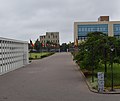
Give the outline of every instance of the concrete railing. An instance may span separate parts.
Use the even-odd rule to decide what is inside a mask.
[[[15,40],[11,39],[3,38],[0,37],[0,75],[1,75],[8,72],[16,69],[28,64],[29,63],[28,58],[28,43],[26,42]]]

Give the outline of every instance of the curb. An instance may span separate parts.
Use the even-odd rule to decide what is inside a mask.
[[[75,65],[76,63],[77,70],[79,70],[79,71],[82,75],[86,84],[87,84],[89,90],[94,93],[101,94],[120,94],[120,90],[119,92],[114,92],[116,91],[113,92],[109,92],[111,91],[107,92],[101,92],[103,93],[96,91],[98,90],[93,89],[90,84],[88,80],[87,80],[85,76],[81,70],[81,68],[80,70],[78,65],[74,60]]]

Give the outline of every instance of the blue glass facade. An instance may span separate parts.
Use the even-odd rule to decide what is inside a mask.
[[[95,31],[102,32],[108,34],[108,24],[89,24],[87,25],[78,25],[78,40],[82,39],[84,39],[82,38],[87,39],[85,38],[88,33],[91,32],[97,32]]]
[[[114,36],[120,35],[120,24],[113,24],[114,35],[116,35]]]

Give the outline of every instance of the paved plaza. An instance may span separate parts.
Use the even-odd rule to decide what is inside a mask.
[[[89,90],[80,72],[76,69],[76,65],[73,61],[72,59],[72,55],[69,53],[57,53],[49,57],[42,59],[33,61],[32,63],[24,67],[8,73],[4,75],[0,76],[0,101],[120,101],[120,97],[119,93],[118,95],[112,94],[114,95],[103,94],[99,94],[91,92]]]

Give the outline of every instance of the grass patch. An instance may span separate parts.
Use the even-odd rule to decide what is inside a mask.
[[[118,64],[114,63],[113,66],[113,76],[114,86],[120,86],[120,64]],[[109,65],[107,65],[107,74],[105,80],[105,85],[106,87],[110,87],[111,85],[111,66]],[[97,72],[104,72],[104,67],[102,64],[102,67],[95,70],[95,74],[97,74]]]
[[[90,77],[87,78],[89,82],[90,83],[92,88],[97,90],[98,88],[98,80],[95,76],[94,78],[94,82],[92,82],[92,78]]]
[[[35,59],[40,59],[51,55],[55,53],[51,52],[43,52],[41,53],[29,53],[29,58],[30,60]]]
[[[94,75],[94,82],[93,83],[91,82],[92,78],[91,79],[92,74],[91,71],[86,70],[82,69],[83,72],[86,77],[90,83],[93,88],[97,89],[97,85],[98,87],[97,82],[97,73],[100,72],[104,72],[104,65],[101,65],[101,67],[96,69],[95,68]],[[113,66],[113,80],[114,88],[120,88],[120,64],[114,63]],[[111,86],[111,66],[109,65],[107,65],[107,74],[105,80],[105,86],[106,88],[110,88]]]

